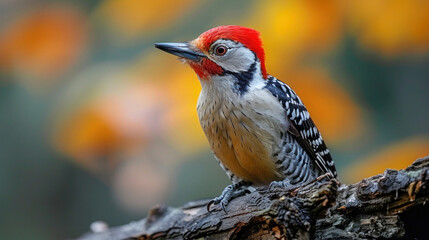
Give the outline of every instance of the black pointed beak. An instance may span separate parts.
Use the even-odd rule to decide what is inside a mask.
[[[193,47],[188,43],[155,43],[155,47],[166,52],[177,56],[195,61],[199,61],[201,58],[206,57],[200,50]]]

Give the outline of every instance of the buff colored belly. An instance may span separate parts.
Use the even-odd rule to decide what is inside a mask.
[[[281,173],[278,172],[272,156],[274,141],[270,134],[247,116],[238,110],[230,110],[225,117],[224,112],[220,113],[218,117],[206,118],[202,119],[202,125],[214,153],[222,163],[225,166],[236,176],[244,180],[260,185],[266,185],[275,180],[280,180],[283,178]],[[220,111],[226,111],[225,109]]]

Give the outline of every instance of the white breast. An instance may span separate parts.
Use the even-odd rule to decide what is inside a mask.
[[[253,83],[247,93],[241,95],[234,92],[230,82],[219,77],[208,82],[202,82],[202,91],[199,98],[197,109],[201,125],[205,133],[214,153],[222,163],[225,166],[235,175],[240,178],[258,184],[267,184],[275,180],[279,180],[283,179],[282,173],[278,171],[274,163],[273,154],[279,150],[281,145],[281,132],[285,133],[289,125],[283,109],[281,105],[269,91],[263,88],[263,84]]]

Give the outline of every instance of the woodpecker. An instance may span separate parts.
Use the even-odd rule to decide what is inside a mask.
[[[337,177],[335,166],[328,149],[322,137],[305,106],[295,92],[286,84],[267,73],[265,66],[265,55],[259,31],[248,28],[234,25],[214,27],[203,33],[197,38],[191,41],[182,43],[156,43],[155,47],[178,57],[190,65],[197,75],[202,87],[197,104],[197,110],[200,123],[216,158],[233,183],[227,186],[219,197],[213,199],[212,203],[219,204],[224,210],[230,200],[244,194],[254,186],[269,185],[270,189],[279,187],[290,188],[309,182],[326,173],[333,178]]]

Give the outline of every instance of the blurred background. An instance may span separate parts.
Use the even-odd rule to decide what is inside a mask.
[[[403,169],[415,159],[429,154],[429,1],[422,0],[298,1],[205,1],[77,0],[0,0],[0,239],[59,239],[76,237],[87,231],[93,221],[102,220],[112,226],[143,218],[150,207],[157,203],[179,206],[187,201],[218,196],[229,181],[213,157],[197,119],[196,106],[200,85],[193,71],[170,55],[153,48],[154,42],[183,41],[194,39],[202,32],[214,26],[232,24],[255,28],[261,32],[266,51],[268,72],[292,86],[304,101],[331,150],[343,183],[354,183],[365,177],[384,172],[385,168]]]

